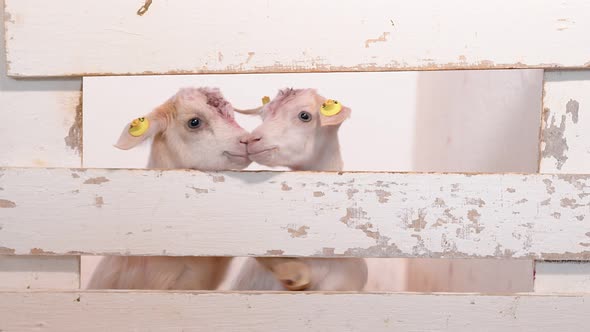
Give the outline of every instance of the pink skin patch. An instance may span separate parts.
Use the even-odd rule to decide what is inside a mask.
[[[235,121],[234,116],[234,109],[232,105],[225,99],[221,93],[219,88],[210,88],[206,87],[204,88],[193,89],[193,91],[199,93],[207,98],[207,104],[215,108],[220,116],[228,122],[231,126],[238,128],[242,127]],[[184,97],[190,100],[193,100],[201,96],[196,96],[195,94],[188,93]]]
[[[270,116],[275,114],[277,110],[281,108],[281,107],[294,99],[297,95],[311,89],[298,89],[289,88],[280,90],[276,97],[263,107],[262,111],[264,115],[268,115]]]

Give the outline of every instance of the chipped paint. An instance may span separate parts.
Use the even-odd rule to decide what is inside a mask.
[[[8,200],[4,199],[0,199],[0,208],[15,208],[17,206],[15,202]]]
[[[578,119],[579,113],[578,115],[579,109],[579,104],[576,100],[570,99],[566,105],[566,114],[571,114],[573,123],[577,125],[579,117]]]
[[[213,182],[216,183],[221,183],[225,182],[225,177],[222,175],[213,175],[212,178]]]
[[[546,189],[547,193],[551,195],[551,194],[555,193],[555,188],[552,184],[552,180],[548,179],[544,179],[543,182],[546,186]]]
[[[96,197],[95,198],[95,206],[99,208],[103,208],[102,207],[104,204],[104,200],[102,196],[98,196]]]
[[[307,226],[302,226],[297,229],[291,228],[289,228],[287,229],[292,238],[297,238],[301,237],[305,238],[307,235],[307,230],[310,228]]]
[[[244,64],[248,64],[251,61],[255,54],[255,52],[248,52],[248,54],[247,52],[248,56]]]
[[[72,178],[80,178],[80,176],[78,174],[74,173],[71,174]]]
[[[354,196],[354,194],[359,192],[359,190],[355,189],[350,188],[352,189],[347,189],[346,193],[349,200],[352,200]]]
[[[283,250],[267,250],[266,253],[266,255],[271,256],[281,256],[285,253],[284,252]]]
[[[365,48],[369,48],[371,44],[377,43],[380,42],[386,42],[390,34],[390,32],[383,32],[383,34],[377,38],[375,39],[367,39],[365,42]]]
[[[316,197],[321,197],[325,196],[325,193],[320,191],[314,191],[313,196]]]
[[[325,247],[322,250],[322,255],[327,256],[334,256],[335,254],[335,248]]]
[[[370,222],[362,223],[358,221],[362,219],[368,220],[367,213],[363,209],[359,207],[360,208],[346,208],[346,215],[341,218],[340,217],[340,221],[349,227],[353,228],[358,229],[364,232],[367,237],[373,238],[378,240],[380,236],[379,232],[369,230],[374,226]]]
[[[392,195],[390,194],[392,193],[379,189],[374,191],[377,196],[379,203],[387,203],[389,200],[388,196],[389,197]]]
[[[554,158],[558,164],[556,166],[559,171],[568,159],[566,152],[568,148],[567,140],[565,136],[566,124],[566,115],[562,115],[559,126],[556,125],[555,116],[551,117],[551,122],[545,124],[545,129],[543,130],[542,143],[544,146],[542,150],[542,158]]]
[[[516,189],[512,188],[507,188],[506,191],[510,193],[515,193],[516,191]]]
[[[405,214],[401,217],[403,222],[408,229],[412,229],[417,232],[418,232],[426,228],[427,223],[426,218],[427,213],[426,213],[425,209],[420,209],[416,211],[411,209],[405,211]]]
[[[434,202],[433,205],[434,207],[438,207],[443,208],[441,207],[446,207],[446,203],[445,202],[442,198],[438,197],[437,197]]]
[[[189,187],[194,190],[197,194],[205,194],[209,193],[209,190],[207,189],[197,188],[193,186]]]
[[[29,253],[32,255],[47,255],[47,254],[51,255],[55,255],[55,252],[50,251],[46,251],[42,249],[38,248],[32,248]]]
[[[480,225],[479,221],[480,221],[481,214],[476,210],[472,209],[468,211],[467,215],[468,221],[469,219],[472,223],[473,224],[469,226],[474,230],[475,230],[476,234],[478,234],[485,229],[484,227]]]
[[[80,92],[79,102],[75,109],[76,114],[75,115],[74,121],[69,130],[67,135],[64,139],[66,146],[73,150],[80,156],[82,156],[83,142],[83,116],[82,112],[83,98],[82,92]]]
[[[467,199],[466,200],[466,204],[469,205],[475,205],[479,207],[481,207],[485,206],[485,201],[484,201],[480,198],[469,198]]]
[[[16,253],[15,249],[4,247],[0,246],[0,254],[7,255],[12,255]]]
[[[110,180],[103,176],[99,176],[101,177],[96,177],[90,178],[84,181],[83,183],[86,184],[94,184],[98,185],[103,183],[110,182],[108,181]]]
[[[293,188],[289,186],[286,182],[282,182],[281,185],[281,190],[284,191],[291,191]]]
[[[166,239],[170,245],[166,249],[169,255],[187,255],[199,250],[202,255],[253,255],[264,256],[269,248],[283,251],[282,256],[339,256],[361,250],[374,253],[393,252],[392,245],[404,252],[394,257],[495,257],[494,248],[499,243],[502,257],[513,255],[517,258],[539,258],[542,252],[558,254],[568,251],[573,253],[560,258],[575,257],[580,253],[579,242],[590,242],[585,234],[590,232],[582,220],[590,203],[590,196],[578,197],[590,189],[590,177],[582,175],[561,176],[557,175],[484,174],[469,178],[461,174],[425,174],[378,172],[343,172],[341,176],[330,172],[269,172],[264,177],[256,173],[229,172],[224,184],[212,185],[210,174],[183,170],[158,171],[132,170],[88,170],[75,179],[68,169],[3,169],[2,185],[7,189],[2,194],[12,198],[21,206],[30,206],[26,192],[36,192],[36,199],[52,200],[56,204],[72,206],[81,216],[88,212],[89,220],[62,221],[61,230],[74,226],[85,242],[78,241],[66,248],[51,242],[58,238],[48,222],[35,224],[34,230],[43,236],[32,243],[27,239],[12,240],[14,232],[27,223],[12,223],[11,217],[0,233],[0,241],[6,247],[15,248],[19,254],[28,253],[31,247],[50,248],[60,254],[73,249],[100,255],[111,250],[104,241],[89,235],[92,228],[105,235],[118,227],[117,236],[133,238],[138,244],[141,239]],[[193,242],[192,237],[206,228],[207,234],[240,223],[241,232],[228,232],[234,247],[210,247],[216,238],[207,237],[207,246]],[[186,185],[209,189],[209,193],[200,197],[198,207],[180,202],[174,208],[157,204],[163,192],[176,192],[175,197],[180,198],[186,193],[194,194]],[[241,202],[253,219],[252,224],[245,224],[244,214],[229,212],[217,217],[215,211],[208,212],[205,220],[194,220],[194,212],[205,206],[225,206],[229,200]],[[175,227],[162,232],[153,223],[182,206],[182,215],[169,222]],[[161,254],[161,249],[152,244],[142,247],[132,244],[124,249],[135,254]],[[109,185],[101,188],[80,186],[84,179],[102,177],[110,179]],[[560,246],[547,245],[547,238],[562,231],[571,241]],[[381,190],[386,183],[391,194],[387,202],[381,203],[376,198],[375,190]],[[127,196],[128,188],[139,179],[145,184],[140,192]],[[121,230],[119,225],[131,213],[137,213],[137,221]],[[96,194],[105,199],[100,211],[92,204],[84,204],[84,200],[94,202]],[[322,196],[313,198],[319,178],[323,181]],[[30,171],[34,182],[22,184],[23,175]],[[254,195],[242,195],[245,182]],[[269,239],[250,236],[269,231]],[[356,190],[351,201],[346,198],[350,188]],[[283,182],[294,188],[290,191],[282,191]],[[57,214],[49,211],[48,218],[57,218]],[[75,197],[71,192],[79,188],[81,193]],[[100,219],[100,227],[89,221]],[[125,204],[112,204],[119,201],[125,196]],[[507,194],[507,188],[513,188],[515,193]],[[183,246],[190,242],[190,252]],[[306,228],[313,225],[313,233]],[[323,252],[326,247],[335,249]],[[180,241],[169,241],[171,237]]]

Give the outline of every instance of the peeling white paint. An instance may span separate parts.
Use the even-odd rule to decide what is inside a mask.
[[[189,171],[110,170],[91,169],[81,172],[68,169],[3,169],[1,198],[18,202],[14,208],[0,210],[0,246],[19,254],[29,254],[34,247],[46,254],[66,254],[72,252],[159,255],[164,249],[167,255],[271,255],[326,256],[338,255],[387,257],[496,257],[555,259],[590,259],[587,234],[590,226],[580,221],[589,214],[590,197],[590,175],[492,175],[370,173],[250,172],[205,173]],[[388,193],[387,201],[378,199],[375,194],[376,189]],[[63,234],[77,234],[63,242]],[[318,185],[324,195],[317,195]],[[211,181],[222,177],[224,182]],[[68,218],[64,218],[63,211],[68,211]],[[246,195],[252,191],[261,195]],[[230,201],[233,209],[226,209]]]
[[[544,121],[541,137],[541,152],[540,173],[590,173],[590,118],[589,114],[590,108],[590,71],[545,72]]]

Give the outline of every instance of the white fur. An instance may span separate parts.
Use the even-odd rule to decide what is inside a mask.
[[[233,121],[233,110],[228,103],[217,103],[223,98],[217,89],[199,89],[187,88],[181,90],[174,96],[150,113],[144,116],[150,121],[149,131],[139,137],[133,137],[128,133],[129,124],[125,126],[116,146],[126,150],[132,148],[149,138],[153,139],[148,165],[149,168],[189,168],[203,170],[243,169],[250,164],[246,151],[246,145],[239,141],[248,133]],[[88,287],[92,289],[216,289],[223,277],[231,258],[219,257],[133,257],[111,256],[103,259],[96,268]],[[192,129],[187,125],[188,121],[196,116],[203,122],[200,128]]]
[[[261,109],[263,123],[253,131],[247,140],[250,159],[261,164],[271,166],[285,166],[295,170],[340,171],[343,166],[338,137],[338,130],[341,124],[350,114],[350,109],[344,107],[340,113],[331,117],[324,117],[319,110],[326,99],[312,89],[294,90],[289,89],[282,91],[268,104]],[[367,268],[364,259],[346,258],[331,259],[313,258],[296,258],[306,264],[310,271],[310,283],[307,290],[319,290],[346,291],[361,290],[365,285],[367,277]],[[246,260],[237,277],[230,288],[236,290],[285,290],[286,288],[270,270],[273,266],[289,259],[258,258]],[[305,122],[298,117],[302,110],[311,114],[311,121]],[[294,271],[294,280],[299,272]]]

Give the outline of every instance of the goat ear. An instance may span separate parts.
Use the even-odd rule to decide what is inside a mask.
[[[145,116],[133,120],[124,127],[120,136],[117,142],[114,146],[117,148],[124,150],[128,150],[135,147],[147,139],[163,131],[165,129],[163,118],[154,111]]]
[[[319,113],[320,115],[320,122],[321,126],[330,126],[339,125],[345,120],[350,117],[351,109],[342,105],[337,101],[331,99],[324,101],[320,107]]]

